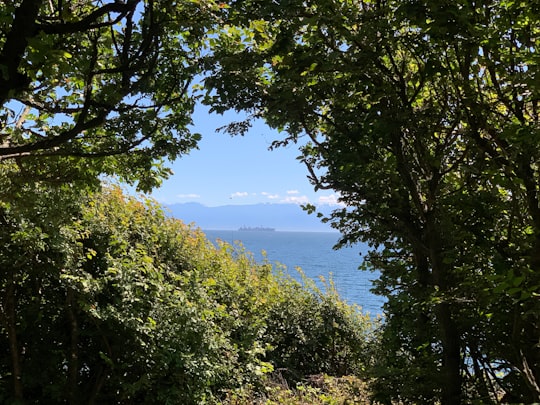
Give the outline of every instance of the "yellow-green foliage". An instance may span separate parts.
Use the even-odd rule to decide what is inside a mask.
[[[245,390],[229,394],[225,400],[217,402],[222,405],[334,405],[371,404],[369,388],[366,382],[354,376],[334,377],[323,374],[311,375],[302,382],[292,386],[279,375],[269,378],[261,392],[256,392]]]
[[[360,372],[367,359],[367,333],[372,327],[368,319],[355,308],[345,305],[331,288],[324,294],[306,279],[304,285],[281,273],[268,263],[256,263],[247,251],[224,243],[216,247],[206,239],[202,232],[166,215],[154,201],[125,196],[118,187],[110,187],[91,197],[79,196],[78,204],[72,204],[68,214],[76,220],[66,222],[58,232],[63,236],[61,247],[46,246],[42,249],[50,258],[57,251],[56,259],[47,261],[40,254],[16,270],[20,276],[19,288],[24,291],[18,298],[19,314],[24,317],[18,324],[17,336],[25,353],[22,361],[25,395],[30,400],[61,402],[67,397],[84,397],[100,403],[114,402],[196,404],[217,400],[232,392],[264,392],[265,376],[275,370],[291,381],[298,381],[308,375],[322,372],[337,374]],[[14,396],[8,379],[0,376],[0,398],[7,402]],[[4,355],[0,375],[10,375],[9,352]],[[22,281],[38,263],[44,271],[33,275],[35,282]],[[3,328],[0,343],[8,348],[11,337]],[[39,339],[36,335],[36,327],[28,319],[38,319]],[[61,209],[51,204],[50,210]]]

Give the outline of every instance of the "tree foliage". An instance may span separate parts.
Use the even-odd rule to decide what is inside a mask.
[[[200,137],[189,130],[194,102],[191,86],[201,67],[199,62],[206,30],[218,22],[219,6],[210,0],[173,2],[157,0],[63,1],[21,0],[3,3],[0,13],[0,160],[15,159],[32,177],[63,178],[67,180],[104,173],[117,174],[130,181],[139,181],[141,188],[148,189],[168,172],[158,164],[161,158],[173,159],[193,148]]]
[[[118,188],[112,187],[92,196],[82,195],[77,187],[63,185],[56,187],[33,183],[18,198],[2,205],[0,300],[0,402],[81,403],[167,403],[196,404],[217,402],[236,390],[259,390],[266,375],[276,368],[300,380],[314,371],[336,374],[360,370],[368,359],[367,334],[372,327],[368,318],[355,309],[346,305],[332,292],[324,293],[314,287],[304,286],[288,277],[276,275],[271,264],[257,264],[248,253],[226,244],[216,247],[205,238],[203,233],[166,216],[154,202],[125,196]],[[1,177],[5,186],[10,184],[10,177]],[[286,317],[288,312],[302,316]]]
[[[327,220],[343,233],[342,244],[365,240],[373,247],[366,264],[382,270],[375,289],[388,298],[378,374],[378,399],[450,404],[470,401],[497,402],[504,391],[506,401],[540,401],[540,203],[540,127],[539,122],[540,92],[538,43],[540,32],[540,3],[499,0],[449,2],[437,0],[413,1],[347,1],[317,0],[302,2],[293,0],[283,4],[254,1],[232,2],[233,8],[228,14],[230,29],[215,40],[214,73],[205,80],[209,91],[207,101],[217,111],[242,108],[288,134],[276,144],[302,140],[302,157],[315,188],[337,189],[347,207],[334,212]]]

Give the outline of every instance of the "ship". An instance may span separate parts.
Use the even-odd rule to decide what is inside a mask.
[[[261,227],[263,226],[255,227],[249,227],[243,226],[239,228],[238,231],[257,231],[270,232],[275,231],[275,228],[267,227]]]

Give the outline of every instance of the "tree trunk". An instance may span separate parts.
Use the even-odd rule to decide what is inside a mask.
[[[428,216],[426,231],[426,243],[429,247],[429,253],[433,276],[433,283],[439,290],[442,301],[436,305],[435,312],[439,328],[443,351],[442,356],[442,373],[441,387],[442,391],[441,402],[442,405],[460,405],[462,398],[461,394],[462,386],[461,363],[461,339],[458,328],[452,316],[452,309],[448,294],[451,285],[448,266],[443,263],[443,244],[436,218],[432,214]]]
[[[12,92],[16,91],[20,92],[27,87],[29,80],[23,73],[19,72],[19,68],[28,44],[28,39],[36,34],[36,21],[42,1],[38,0],[25,0],[14,10],[14,18],[11,24],[11,28],[5,37],[4,45],[0,52],[0,64],[2,64],[5,70],[0,77],[0,103],[3,105],[9,97]]]
[[[436,312],[440,329],[443,348],[442,369],[442,390],[441,405],[459,405],[461,402],[461,387],[462,383],[461,368],[460,337],[456,326],[451,314],[450,305],[446,302],[437,305]]]
[[[540,329],[538,317],[538,306],[537,299],[533,297],[522,303],[519,312],[518,328],[514,327],[513,341],[518,342],[518,366],[535,402],[540,401]],[[540,282],[540,202],[537,188],[539,180],[531,165],[536,160],[528,153],[522,153],[516,170],[525,185],[528,210],[532,219],[532,225],[535,231],[535,239],[529,255],[529,265],[533,271],[526,283],[536,287]],[[517,334],[515,329],[520,330]]]
[[[15,285],[14,277],[12,274],[7,281],[7,284],[4,309],[4,321],[8,337],[9,347],[11,358],[11,364],[13,379],[13,389],[15,400],[19,403],[23,403],[24,399],[22,380],[22,365],[17,337],[16,322],[16,308]]]
[[[431,371],[437,368],[437,356],[434,355],[432,345],[428,343],[433,342],[432,327],[434,319],[427,306],[422,304],[414,322],[414,328],[413,347],[419,348],[416,354],[419,360],[418,366],[425,370],[419,380],[417,389],[419,393],[426,398],[435,398],[437,395],[436,386],[433,382],[433,376]],[[432,291],[431,268],[429,263],[429,259],[423,251],[416,246],[414,249],[415,265],[417,273],[416,278],[418,284],[413,293],[420,302],[427,302]]]
[[[68,400],[70,405],[75,405],[79,402],[78,389],[78,369],[79,371],[78,358],[79,331],[76,313],[74,294],[72,289],[68,288],[66,300],[66,308],[68,316],[70,328],[70,341],[71,339],[68,364]]]

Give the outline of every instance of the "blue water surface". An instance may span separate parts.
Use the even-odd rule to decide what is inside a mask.
[[[252,253],[257,261],[263,260],[263,250],[266,254],[266,258],[269,262],[283,264],[292,276],[299,278],[295,268],[300,267],[307,276],[315,280],[322,276],[327,279],[331,276],[340,296],[348,302],[360,305],[364,310],[374,315],[382,313],[383,298],[370,293],[372,286],[371,280],[378,278],[378,272],[362,271],[358,269],[363,260],[362,255],[366,253],[367,247],[361,244],[337,250],[332,249],[339,237],[339,233],[323,232],[297,232],[204,230],[205,234],[212,241],[219,239],[232,244],[241,243],[248,251]]]

